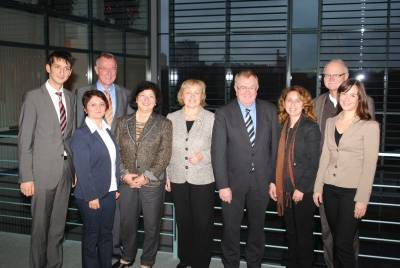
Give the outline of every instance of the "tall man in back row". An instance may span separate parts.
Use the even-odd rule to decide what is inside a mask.
[[[268,185],[275,177],[275,162],[279,130],[276,107],[272,104],[256,98],[259,87],[257,75],[253,71],[245,70],[235,75],[235,91],[238,98],[216,111],[212,137],[212,165],[220,198],[222,202],[223,222],[224,227],[222,243],[223,262],[225,268],[238,268],[240,263],[240,239],[241,225],[245,207],[248,218],[248,237],[246,251],[247,264],[249,268],[261,267],[261,262],[264,254],[265,240],[264,228],[266,208],[269,200],[268,193]]]
[[[328,118],[336,116],[338,109],[338,95],[337,91],[340,84],[349,78],[349,72],[346,63],[340,59],[333,59],[324,66],[323,77],[324,84],[328,91],[317,97],[314,101],[314,109],[321,132],[321,146],[323,143],[326,121]],[[333,268],[333,251],[334,243],[330,229],[327,220],[323,204],[321,204],[319,208],[320,212],[322,235],[325,262],[328,268]],[[372,98],[368,96],[368,108],[372,119],[375,119],[375,115],[374,102]],[[354,242],[354,250],[357,260],[359,249],[359,243],[358,234],[355,235]]]
[[[127,89],[119,85],[114,83],[117,77],[117,59],[113,54],[103,52],[96,58],[95,69],[96,74],[98,77],[98,81],[94,84],[77,89],[76,93],[77,99],[76,105],[77,121],[77,126],[79,127],[85,119],[85,116],[82,102],[82,98],[85,92],[89,90],[96,89],[103,92],[106,96],[109,103],[109,107],[107,110],[104,118],[111,127],[112,134],[114,133],[116,126],[116,119],[133,111],[128,104],[130,95]],[[117,201],[114,220],[113,231],[113,255],[118,257],[121,255],[120,246],[120,218],[119,201]]]
[[[30,268],[58,268],[62,266],[63,257],[62,248],[68,203],[73,173],[71,154],[69,144],[75,125],[75,99],[72,93],[62,87],[72,73],[72,58],[70,53],[65,51],[54,51],[49,56],[45,67],[49,77],[46,83],[40,87],[25,94],[19,121],[18,147],[19,155],[19,178],[21,192],[28,197],[32,197],[31,211],[32,215],[30,261]]]

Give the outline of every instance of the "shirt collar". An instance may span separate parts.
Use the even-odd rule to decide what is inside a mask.
[[[328,94],[330,100],[333,104],[335,108],[336,107],[338,103],[337,99],[335,98],[330,94]]]
[[[99,129],[93,120],[86,116],[85,121],[85,122],[89,129],[92,134],[96,131],[101,130],[107,129],[111,130],[111,128],[103,119],[102,122],[101,129]]]
[[[103,86],[100,82],[101,81],[97,81],[96,86],[97,89],[103,92],[104,92],[105,88]],[[110,86],[109,91],[110,89],[110,93],[113,92],[114,88],[115,90],[115,85],[114,83]]]
[[[46,88],[50,93],[55,94],[57,92],[61,92],[62,94],[64,89],[62,86],[60,90],[55,89],[52,85],[51,87],[51,85],[48,80],[47,80],[45,84]]]
[[[248,109],[251,111],[255,111],[256,107],[256,102],[252,102],[254,103],[249,107],[244,106],[239,100],[237,100],[241,110],[243,111],[247,111],[245,110]]]

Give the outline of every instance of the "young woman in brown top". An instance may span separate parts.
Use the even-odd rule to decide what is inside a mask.
[[[334,267],[356,267],[356,263],[353,245],[353,241],[360,219],[365,215],[370,195],[375,172],[379,149],[379,126],[377,122],[372,120],[368,111],[367,96],[363,84],[355,79],[351,79],[343,82],[338,89],[339,102],[340,106],[338,115],[327,120],[323,147],[313,195],[314,202],[318,207],[323,201],[329,226],[332,232],[334,244]]]

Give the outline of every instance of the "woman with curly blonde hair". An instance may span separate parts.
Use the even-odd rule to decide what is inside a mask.
[[[304,88],[300,86],[294,86],[284,89],[278,102],[278,113],[281,129],[276,166],[276,176],[275,181],[270,184],[269,194],[273,200],[277,201],[277,207],[278,215],[283,216],[287,230],[288,252],[288,262],[287,267],[312,267],[313,257],[313,218],[315,207],[312,196],[314,183],[318,167],[320,151],[320,140],[321,136],[313,109],[312,99],[310,93]]]

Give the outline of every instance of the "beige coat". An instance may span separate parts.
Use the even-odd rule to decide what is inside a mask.
[[[214,118],[214,114],[204,109],[199,112],[198,117],[195,121],[189,133],[187,131],[185,117],[182,109],[175,112],[168,114],[167,118],[172,121],[173,129],[172,154],[171,160],[167,170],[167,175],[171,182],[176,183],[185,183],[186,181],[192,184],[199,185],[208,184],[214,182],[214,177],[211,162],[211,158],[210,154],[212,133]],[[198,152],[202,153],[203,157],[202,161],[194,165],[189,162],[188,157]]]
[[[368,203],[370,196],[376,168],[379,150],[379,125],[376,121],[370,120],[370,121],[355,119],[348,129],[343,134],[337,147],[335,140],[335,125],[337,118],[342,115],[340,114],[332,118],[327,119],[324,142],[316,180],[314,188],[314,192],[322,193],[324,184],[328,184],[345,188],[353,188],[357,189],[354,201]]]

